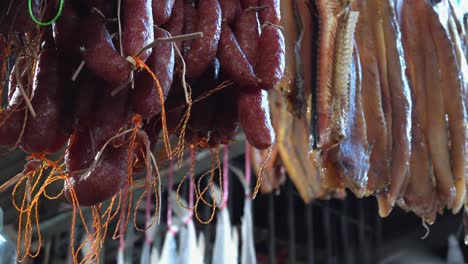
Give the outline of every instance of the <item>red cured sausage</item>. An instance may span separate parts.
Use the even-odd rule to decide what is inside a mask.
[[[249,143],[254,147],[258,149],[265,149],[270,147],[275,142],[275,132],[272,126],[267,92],[263,90],[257,90],[259,91],[245,92],[241,92],[237,99],[239,118],[240,124]]]
[[[154,32],[153,28],[154,24],[153,19],[152,0],[123,0],[123,22],[124,26],[123,37],[123,49],[125,56],[134,56],[138,54],[142,48],[154,41]],[[138,57],[144,61],[151,55],[152,49],[147,49]]]
[[[59,18],[53,25],[53,34],[55,45],[58,51],[61,56],[71,57],[80,56],[80,41],[79,39],[80,35],[75,32],[79,32],[80,24],[80,20],[77,13],[73,8],[70,2],[65,1],[63,9],[62,14]]]
[[[102,81],[98,80],[97,77],[85,69],[81,72],[76,84],[75,89],[76,89],[74,99],[74,116],[75,120],[82,124],[89,125],[96,112],[96,108],[98,103],[96,97],[100,89],[99,88],[103,85]]]
[[[221,9],[218,0],[200,0],[198,8],[199,12],[199,21],[197,30],[203,32],[203,37],[193,41],[190,49],[185,58],[187,67],[186,74],[188,77],[195,78],[200,76],[204,72],[215,57],[217,52],[218,44],[221,32]]]
[[[222,67],[225,72],[238,84],[242,86],[249,87],[258,87],[258,80],[251,65],[240,48],[234,35],[231,30],[227,24],[223,22],[221,36],[219,44],[218,53],[219,60]]]
[[[106,91],[104,91],[100,100],[93,121],[92,119],[91,130],[95,146],[99,148],[112,137],[117,134],[119,130],[128,128],[130,118],[130,114],[128,100],[128,92],[122,92],[114,96],[110,96]]]
[[[266,7],[259,11],[259,20],[262,26],[266,23],[271,23],[277,25],[280,23],[281,17],[280,4],[280,0],[259,0],[259,6]]]
[[[150,118],[157,114],[161,111],[161,105],[159,92],[153,79],[148,72],[142,71],[137,74],[135,78],[135,88],[132,97],[132,106],[134,111],[145,119]],[[148,60],[148,65],[157,78],[163,91],[164,98],[166,98],[172,85],[175,60],[175,57],[172,43],[168,42],[160,42],[155,46],[154,51]],[[170,36],[162,29],[155,29],[155,34],[158,38]]]
[[[195,6],[195,3],[191,1],[187,2],[185,2],[184,7],[184,28],[183,32],[186,34],[194,33],[196,31],[198,23],[199,18],[198,15],[198,11]],[[194,40],[187,40],[183,42],[183,53],[185,56],[189,50],[193,41]]]
[[[81,205],[89,206],[97,204],[108,199],[118,192],[125,181],[128,171],[128,145],[126,144],[117,148],[111,143],[105,148],[99,161],[91,171],[87,170],[93,165],[95,157],[109,139],[114,136],[122,129],[126,129],[129,124],[129,114],[127,98],[129,93],[124,92],[120,93],[113,97],[108,94],[105,89],[101,89],[101,93],[102,98],[92,121],[89,126],[81,124],[76,130],[77,131],[70,142],[68,152],[65,158],[67,169],[73,175],[68,179],[71,186],[68,186],[66,182],[64,188],[67,199],[70,200],[69,187],[73,188]],[[89,171],[88,177],[84,174]],[[121,141],[120,138],[113,141]]]
[[[285,68],[285,41],[282,33],[278,27],[271,25],[264,26],[261,36],[259,46],[262,47],[259,51],[259,59],[256,66],[256,74],[262,83],[262,89],[269,90],[274,89],[279,83],[283,76]]]
[[[233,22],[236,17],[239,10],[239,1],[237,0],[219,0],[219,2],[222,12],[222,17],[223,21],[226,21],[229,25]]]
[[[257,7],[259,4],[259,0],[240,0],[242,7],[243,11],[244,10],[250,7]]]
[[[171,17],[171,16],[175,2],[175,0],[153,0],[152,2],[153,16],[154,24],[160,26],[166,23]]]
[[[72,187],[81,206],[90,206],[98,204],[110,198],[120,190],[126,178],[128,171],[128,146],[123,146],[119,148],[115,148],[109,145],[103,153],[100,160],[97,164],[89,173],[85,178],[87,170],[94,160],[95,151],[92,147],[92,140],[89,131],[83,131],[75,135],[74,141],[69,148],[69,152],[66,157],[67,170],[71,172],[71,176],[64,184],[65,197],[70,201],[70,187]]]
[[[8,34],[29,32],[35,29],[36,25],[30,17],[27,11],[28,7],[27,1],[16,1],[1,1],[0,6],[0,34],[8,35]],[[32,7],[34,14],[36,18],[40,17],[39,11],[40,9],[40,0],[32,0]],[[6,10],[10,10],[7,14]]]
[[[251,10],[247,10],[242,12],[238,17],[235,22],[235,35],[241,49],[252,66],[255,67],[257,62],[258,55],[259,35],[259,29],[257,17],[257,12]]]
[[[19,63],[13,67],[11,75],[10,74],[9,84],[8,105],[4,111],[0,111],[0,145],[5,146],[14,146],[18,139],[24,122],[26,108],[24,103],[23,98],[18,88],[16,76],[16,71],[21,70],[24,66],[24,59],[20,59]],[[27,70],[22,76],[22,84],[25,85],[27,78]]]
[[[107,82],[118,84],[123,83],[129,80],[131,70],[131,66],[115,49],[103,19],[97,14],[91,13],[85,20],[82,27],[81,37],[83,49],[83,58],[86,63],[86,66],[96,75]]]
[[[61,114],[63,106],[63,85],[58,66],[58,59],[56,49],[44,49],[39,56],[33,83],[33,91],[31,103],[37,115],[36,118],[28,118],[22,140],[20,145],[23,150],[29,153],[53,153],[58,151],[65,143],[68,137],[64,132],[61,125]]]
[[[175,36],[182,35],[184,31],[184,1],[182,0],[175,0],[174,6],[172,11],[172,15],[165,28],[169,31],[172,36]],[[182,52],[182,48],[181,50],[182,45],[181,41],[177,41],[176,44],[179,50]]]
[[[78,6],[85,9],[85,12],[90,12],[92,8],[96,8],[97,9],[108,18],[112,17],[116,15],[116,9],[117,5],[115,4],[116,2],[104,0],[75,0],[76,6]]]

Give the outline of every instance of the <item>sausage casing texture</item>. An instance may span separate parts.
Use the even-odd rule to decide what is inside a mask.
[[[55,45],[58,51],[61,56],[72,57],[78,57],[80,54],[80,45],[79,34],[75,33],[79,31],[80,23],[80,19],[77,12],[73,8],[70,2],[65,2],[63,9],[62,14],[59,18],[53,25],[53,34]]]
[[[137,74],[135,78],[135,88],[132,97],[132,106],[134,111],[145,119],[150,118],[157,114],[161,111],[162,102],[160,102],[160,96],[154,80],[149,73],[142,71]],[[173,44],[169,42],[159,42],[155,47],[153,52],[148,60],[147,64],[153,72],[158,80],[163,92],[164,98],[166,98],[172,85],[175,59]],[[160,29],[155,29],[155,34],[158,38],[170,36],[166,32]]]
[[[283,34],[278,27],[271,25],[264,26],[264,28],[260,37],[259,47],[263,47],[259,51],[259,59],[255,68],[257,77],[261,80],[262,85],[262,89],[269,90],[274,89],[279,83],[283,76],[285,68],[285,43]]]
[[[219,60],[224,71],[238,84],[242,86],[249,87],[258,87],[258,80],[254,72],[253,68],[240,48],[238,43],[235,37],[230,28],[227,24],[223,22],[222,27],[221,37],[219,43],[218,54]]]
[[[259,19],[261,24],[263,25],[266,23],[271,23],[277,25],[279,24],[281,19],[280,4],[280,0],[259,0],[259,6],[263,6],[266,8],[261,9],[259,12]]]
[[[241,13],[237,18],[235,22],[235,35],[237,39],[239,45],[241,49],[252,66],[255,67],[257,62],[258,55],[259,35],[259,30],[257,16],[257,12],[253,11],[246,10]]]
[[[124,25],[123,38],[123,51],[126,56],[134,56],[138,54],[142,48],[154,41],[154,32],[153,28],[154,24],[153,19],[152,0],[123,0],[123,21]],[[146,49],[139,57],[144,61],[150,56],[152,49]]]
[[[100,78],[107,82],[118,84],[128,81],[131,70],[131,66],[129,62],[116,51],[112,42],[108,31],[103,20],[99,15],[92,13],[85,20],[82,27],[81,37],[83,49],[83,58],[88,68],[89,69]]]
[[[218,0],[200,0],[198,8],[199,20],[197,29],[203,33],[203,37],[197,39],[193,41],[189,50],[185,57],[187,67],[186,71],[187,77],[194,78],[201,76],[215,57],[217,52],[219,39],[221,32],[221,9]]]
[[[249,143],[254,147],[258,149],[265,149],[271,146],[275,140],[275,132],[272,126],[267,92],[263,90],[257,90],[259,91],[245,92],[241,92],[237,98],[238,106],[238,112],[240,124]]]
[[[239,1],[237,0],[219,0],[219,2],[222,12],[222,16],[223,20],[230,24],[233,22],[236,17],[239,10]]]
[[[20,59],[20,63],[14,66],[11,73],[9,81],[9,85],[8,104],[6,108],[2,111],[0,111],[0,145],[5,146],[13,146],[17,141],[21,132],[25,116],[25,106],[22,95],[19,90],[17,81],[16,76],[16,71],[21,70],[22,66],[22,59]],[[21,78],[23,86],[25,84],[24,79],[28,78]],[[27,70],[25,74],[27,74]]]
[[[183,32],[186,34],[194,33],[197,29],[197,27],[199,19],[199,14],[194,2],[189,1],[184,3],[184,17]],[[183,54],[185,55],[190,50],[191,44],[192,44],[194,40],[185,40],[183,43]]]
[[[117,148],[110,146],[105,149],[98,163],[89,173],[89,176],[84,174],[88,172],[87,170],[93,163],[96,152],[93,148],[91,135],[89,131],[83,130],[75,135],[75,138],[71,145],[65,158],[68,172],[69,170],[72,176],[64,183],[65,196],[70,202],[70,188],[72,187],[81,206],[90,206],[98,204],[110,198],[120,190],[127,175],[128,171],[128,147],[124,146]]]
[[[175,2],[175,0],[152,0],[153,18],[155,25],[161,26],[162,25],[166,23],[171,17],[172,12]]]
[[[94,117],[91,124],[91,134],[92,132],[95,146],[99,148],[105,144],[109,139],[117,134],[119,130],[127,128],[130,120],[130,113],[128,101],[128,92],[123,92],[111,97],[106,91],[102,91],[101,98]]]
[[[29,153],[53,153],[59,150],[65,143],[68,137],[63,130],[61,120],[61,114],[63,106],[63,84],[58,67],[58,58],[57,52],[53,49],[44,49],[39,56],[33,83],[33,91],[31,103],[37,114],[36,118],[28,118],[21,143],[21,148]]]
[[[241,5],[243,10],[244,10],[250,7],[257,7],[259,4],[259,0],[240,0]]]
[[[75,88],[74,101],[74,116],[75,120],[82,124],[89,124],[94,116],[96,109],[98,103],[97,96],[99,92],[99,88],[103,85],[102,81],[100,80],[93,74],[89,70],[85,69],[80,73],[80,75],[76,82]]]
[[[172,12],[171,18],[170,19],[167,23],[165,27],[170,33],[173,37],[174,36],[182,35],[184,31],[184,0],[175,0],[174,6]],[[176,41],[178,42],[175,42],[180,52],[181,51],[182,53],[182,42],[180,41]]]

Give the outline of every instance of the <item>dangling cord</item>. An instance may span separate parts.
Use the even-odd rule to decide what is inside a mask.
[[[193,218],[194,202],[194,183],[195,185],[194,176],[194,169],[193,169],[195,158],[195,152],[192,146],[190,149],[190,157],[189,182],[189,203],[188,208],[190,208],[190,212],[184,224],[188,224]]]
[[[251,179],[251,169],[250,150],[250,146],[248,142],[249,141],[246,141],[245,148],[245,176],[246,178],[245,199],[250,199],[251,197],[250,191]]]
[[[224,151],[223,156],[223,203],[221,209],[222,210],[227,207],[227,206],[229,191],[229,150],[228,145],[224,145],[223,148]]]
[[[127,216],[123,215],[120,223],[119,234],[119,243],[117,263],[119,264],[123,264],[124,263],[124,259],[125,241],[125,217]],[[125,203],[128,201],[123,201],[124,203],[124,210],[126,207]],[[124,212],[125,212],[125,210],[121,211]]]
[[[153,237],[149,236],[149,234],[148,230],[150,226],[152,221],[151,218],[151,198],[152,192],[151,183],[149,182],[147,182],[148,186],[146,187],[147,189],[145,211],[145,215],[146,227],[145,225],[146,233],[145,231],[146,236],[146,240],[145,242],[149,245],[151,245],[153,241]]]
[[[176,230],[172,228],[172,207],[170,195],[172,190],[174,173],[174,159],[171,159],[170,162],[169,175],[167,191],[168,196],[167,197],[167,207],[168,205],[167,214],[167,221],[168,231],[172,233],[172,235],[175,235],[176,234]]]

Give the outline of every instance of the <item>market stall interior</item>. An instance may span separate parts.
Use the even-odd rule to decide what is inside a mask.
[[[5,0],[0,6],[0,263],[426,263],[465,263],[468,247],[468,0],[100,0]]]

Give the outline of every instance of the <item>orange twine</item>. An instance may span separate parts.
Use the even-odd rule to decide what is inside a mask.
[[[166,153],[169,159],[172,159],[171,147],[169,137],[167,126],[165,107],[165,103],[164,94],[161,86],[155,74],[145,63],[144,61],[137,57],[131,57],[135,60],[137,68],[146,70],[151,76],[153,79],[156,85],[159,95],[161,106],[161,115],[162,129]]]

